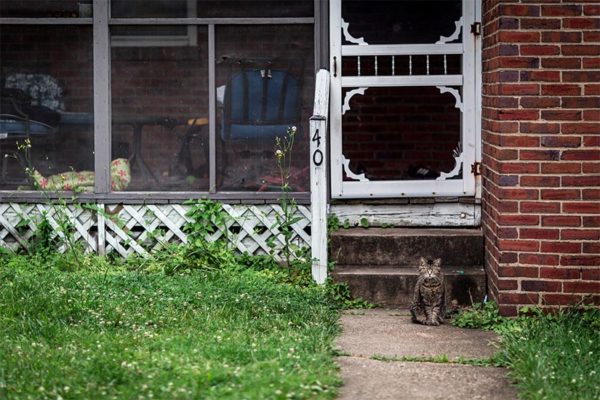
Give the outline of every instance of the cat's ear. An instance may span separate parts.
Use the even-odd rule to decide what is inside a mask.
[[[439,268],[441,267],[441,258],[437,258],[439,259],[434,260],[433,265],[434,267]]]
[[[427,265],[427,259],[423,257],[420,257],[420,265],[422,266]]]

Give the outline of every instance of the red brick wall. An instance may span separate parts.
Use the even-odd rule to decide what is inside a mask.
[[[553,1],[512,1],[488,0],[484,2],[483,75],[483,225],[486,241],[486,262],[491,295],[499,302],[503,315],[515,315],[523,305],[560,306],[586,300],[600,305],[600,4],[592,1],[567,2]]]

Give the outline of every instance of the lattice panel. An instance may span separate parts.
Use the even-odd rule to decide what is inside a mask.
[[[134,253],[143,254],[161,247],[166,242],[186,242],[187,238],[183,230],[184,225],[190,220],[185,216],[190,206],[172,205],[133,205],[119,206],[114,210],[106,206],[105,231],[106,252],[116,251],[125,257]],[[284,240],[276,226],[276,215],[281,215],[282,211],[280,205],[234,205],[224,204],[223,209],[229,215],[227,229],[221,229],[211,236],[210,241],[225,237],[231,246],[241,252],[246,252],[252,254],[265,254],[271,251],[267,242],[274,236],[276,248],[280,247]],[[293,225],[294,235],[292,239],[295,244],[302,246],[310,244],[310,235],[307,231],[310,224],[310,208],[300,205],[297,215],[302,219]]]
[[[135,253],[143,255],[159,248],[166,243],[177,241],[186,243],[186,235],[182,232],[183,227],[188,220],[185,216],[188,208],[183,205],[129,205],[105,206],[105,214],[100,216],[100,225],[103,225],[105,252],[109,253],[115,251],[125,257]],[[102,245],[102,236],[100,240]]]
[[[37,230],[39,225],[45,218],[54,230],[53,239],[58,236],[63,237],[63,230],[59,227],[66,222],[72,225],[74,240],[79,243],[83,242],[87,251],[97,251],[98,249],[96,213],[85,207],[72,205],[66,206],[53,206],[45,204],[24,204],[10,203],[8,204],[0,204],[0,246],[14,250],[21,248],[27,249],[32,237]],[[64,245],[57,250],[64,251]]]
[[[59,222],[66,216],[75,227],[75,239],[79,242],[83,241],[87,250],[103,254],[117,251],[124,258],[135,253],[145,255],[170,242],[187,242],[187,237],[182,228],[190,220],[186,216],[189,206],[175,204],[163,205],[106,205],[80,206],[72,205],[65,207],[42,204],[14,204],[0,204],[0,246],[14,250],[27,247],[44,214],[55,231],[60,235]],[[285,240],[277,228],[277,215],[283,215],[280,205],[234,205],[224,204],[223,209],[229,216],[227,226],[213,234],[210,240],[225,238],[234,249],[252,254],[264,254],[272,252],[268,243],[273,240],[277,254]],[[297,214],[301,219],[293,225],[293,243],[302,246],[310,246],[310,207],[299,206]]]
[[[271,252],[267,242],[273,235],[275,239],[275,248],[281,248],[284,242],[284,239],[279,230],[275,227],[277,221],[275,216],[281,216],[283,212],[279,205],[254,206],[240,206],[224,205],[224,208],[231,218],[229,225],[228,239],[232,245],[241,252],[247,252],[251,254],[265,254]],[[310,236],[307,232],[310,222],[310,211],[308,207],[301,206],[298,210],[298,214],[301,218],[293,227],[294,234],[292,238],[292,242],[300,246],[310,246]],[[225,232],[219,232],[216,236],[222,236]]]

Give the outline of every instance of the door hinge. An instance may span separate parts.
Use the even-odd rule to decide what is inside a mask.
[[[482,35],[481,34],[481,22],[473,22],[475,23],[471,24],[471,33],[476,36]]]
[[[474,162],[471,166],[471,173],[477,176],[481,175],[481,163],[479,162]]]

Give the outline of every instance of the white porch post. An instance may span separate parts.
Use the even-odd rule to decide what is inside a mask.
[[[328,151],[327,146],[327,125],[329,105],[329,72],[323,69],[317,72],[313,115],[310,119],[310,154],[311,176],[311,237],[312,275],[314,280],[319,284],[323,284],[327,277],[327,263],[328,259],[327,248],[327,158]]]

